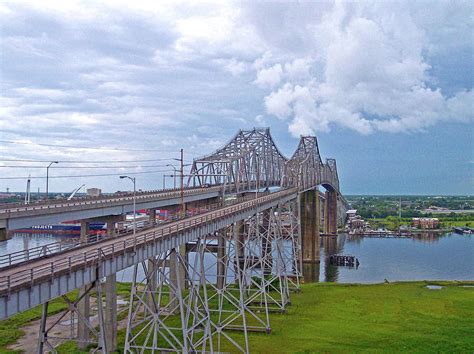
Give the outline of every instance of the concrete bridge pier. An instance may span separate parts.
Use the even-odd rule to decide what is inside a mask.
[[[147,277],[147,283],[148,283],[147,287],[149,292],[147,296],[147,303],[150,308],[154,309],[155,305],[154,304],[154,297],[156,293],[158,285],[157,282],[157,274],[156,272],[157,262],[156,258],[152,257],[147,260],[147,271],[149,275]],[[149,209],[149,223],[156,223],[156,209]]]
[[[5,228],[0,228],[0,241],[5,241],[9,239],[10,238],[9,235],[8,230]]]
[[[178,248],[172,250],[169,259],[169,271],[170,285],[169,302],[173,304],[171,308],[177,306],[180,295],[177,293],[179,289],[184,289],[186,285],[185,273],[187,273],[186,269],[184,269],[188,266],[179,261],[180,259],[182,260],[187,259],[186,254],[185,244],[181,244]]]
[[[78,348],[82,350],[86,349],[89,343],[90,335],[90,331],[85,321],[79,317],[77,320],[78,322],[77,332],[78,344]],[[80,288],[79,293],[79,297],[83,296],[81,300],[77,304],[77,308],[79,312],[83,315],[85,319],[90,319],[90,298],[88,290],[88,286],[87,285]],[[80,239],[80,243],[86,243],[89,232],[89,220],[81,220]]]
[[[326,195],[325,202],[325,234],[332,235],[337,235],[337,191],[332,190],[328,190],[325,194]]]
[[[116,274],[113,274],[106,277],[104,286],[105,294],[105,332],[105,337],[107,352],[112,353],[117,349],[117,297]],[[115,223],[123,219],[122,216],[111,216],[104,219],[107,224],[107,234],[110,238],[115,234]]]
[[[302,242],[302,262],[319,262],[320,259],[319,254],[319,242],[320,238],[319,225],[320,216],[319,197],[319,190],[309,190],[299,195],[301,212],[300,215]]]
[[[105,295],[105,305],[104,309],[105,327],[104,339],[107,343],[106,347],[108,352],[114,352],[117,347],[117,301],[116,278],[116,274],[106,276],[104,285]],[[78,317],[78,326],[77,330],[78,340],[78,347],[83,350],[89,345],[90,337],[90,330],[84,320]],[[77,303],[78,311],[83,314],[85,319],[89,319],[91,314],[90,311],[90,296],[88,291],[89,285],[86,285],[79,290],[79,295],[84,297]],[[107,223],[107,237],[113,237],[115,230],[115,223],[123,219],[123,216],[111,216],[94,219],[94,221],[101,221]],[[86,243],[90,230],[89,226],[91,220],[82,220],[81,225],[80,242]],[[97,307],[101,303],[98,298]]]

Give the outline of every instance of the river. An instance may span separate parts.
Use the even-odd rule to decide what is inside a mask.
[[[307,265],[309,275],[314,277],[307,279],[312,281],[351,283],[378,283],[387,281],[444,280],[474,280],[474,235],[461,235],[454,233],[448,233],[443,235],[432,234],[416,236],[412,238],[380,238],[358,237],[346,235],[339,235],[337,239],[322,237],[321,242],[321,261],[319,265],[311,266]],[[341,254],[355,256],[361,264],[356,268],[343,267],[331,265],[327,256],[331,254]]]
[[[304,264],[305,281],[311,281],[351,283],[376,283],[389,281],[434,280],[474,280],[474,235],[460,235],[453,233],[442,235],[426,235],[410,238],[376,238],[356,237],[342,234],[335,238],[321,237],[321,262],[317,264]],[[14,234],[11,240],[0,242],[0,254],[5,254],[54,242],[67,237],[48,234],[34,235]],[[351,268],[331,265],[327,256],[333,254],[353,255],[359,260],[360,264],[358,268]],[[127,270],[118,274],[118,281],[130,281],[131,270]]]

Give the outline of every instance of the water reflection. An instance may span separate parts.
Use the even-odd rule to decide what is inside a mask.
[[[320,262],[316,262],[318,263],[303,263],[302,269],[303,273],[304,281],[305,283],[314,282],[319,282],[320,280]]]
[[[0,242],[0,254],[7,254],[26,249],[30,249],[36,247],[45,245],[70,239],[77,238],[77,235],[75,236],[64,234],[60,235],[49,233],[13,233],[13,234],[10,240]]]
[[[336,238],[323,237],[321,241],[321,281],[342,282],[359,282],[366,283],[383,282],[386,278],[390,281],[428,280],[474,280],[474,237],[468,235],[429,233],[421,233],[411,237],[403,238],[365,237],[341,234]],[[330,264],[329,256],[336,254],[352,255],[360,260],[359,268],[340,267]]]

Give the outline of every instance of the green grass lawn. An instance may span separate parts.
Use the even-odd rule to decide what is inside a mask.
[[[251,351],[258,353],[351,352],[449,352],[474,352],[474,288],[465,288],[447,282],[442,290],[428,290],[425,282],[367,285],[350,285],[323,283],[305,284],[302,289],[302,293],[293,295],[287,314],[272,316],[272,335],[252,335],[250,341]]]
[[[463,220],[461,221],[442,221],[441,223],[442,227],[473,227],[474,225],[474,221],[470,220],[469,221]]]
[[[325,283],[303,284],[301,293],[292,294],[292,302],[286,314],[271,314],[272,333],[268,335],[252,333],[249,337],[251,353],[314,353],[329,352],[333,353],[352,352],[461,352],[470,353],[474,352],[474,287],[461,287],[459,283],[451,282],[404,282],[398,283],[367,285],[352,285]],[[73,342],[62,346],[60,352],[69,353],[73,352],[78,353]],[[439,290],[428,290],[425,284],[439,284],[445,286]],[[123,348],[124,330],[120,330],[118,339],[119,345]],[[232,337],[243,343],[243,335],[232,331]],[[17,316],[37,318],[37,314],[26,315],[29,311]],[[128,292],[122,284],[118,290],[124,295]],[[21,324],[18,319],[13,318],[16,325]],[[233,352],[233,348],[229,346],[226,350]],[[3,345],[0,350],[5,350]]]

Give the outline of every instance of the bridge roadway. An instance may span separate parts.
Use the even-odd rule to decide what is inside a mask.
[[[35,225],[58,223],[62,221],[95,218],[113,215],[121,215],[125,213],[133,211],[133,194],[127,193],[126,195],[108,196],[78,200],[66,201],[54,201],[29,205],[19,205],[15,207],[7,205],[0,209],[0,228],[5,228],[10,230],[28,227]],[[180,204],[181,194],[180,190],[162,190],[142,192],[137,193],[136,198],[136,206],[137,210],[144,209],[154,209],[162,207]],[[186,188],[183,192],[183,198],[185,203],[217,197],[222,191],[222,187],[218,186],[217,187],[201,188]]]
[[[5,270],[0,273],[0,320],[38,305],[102,278],[113,274],[180,245],[195,240],[201,236],[212,233],[226,226],[253,215],[257,212],[284,203],[297,197],[297,188],[291,188],[272,193],[252,200],[239,203],[161,226],[139,232],[134,236],[129,235],[115,238],[96,244],[88,245],[46,258],[36,259]]]

